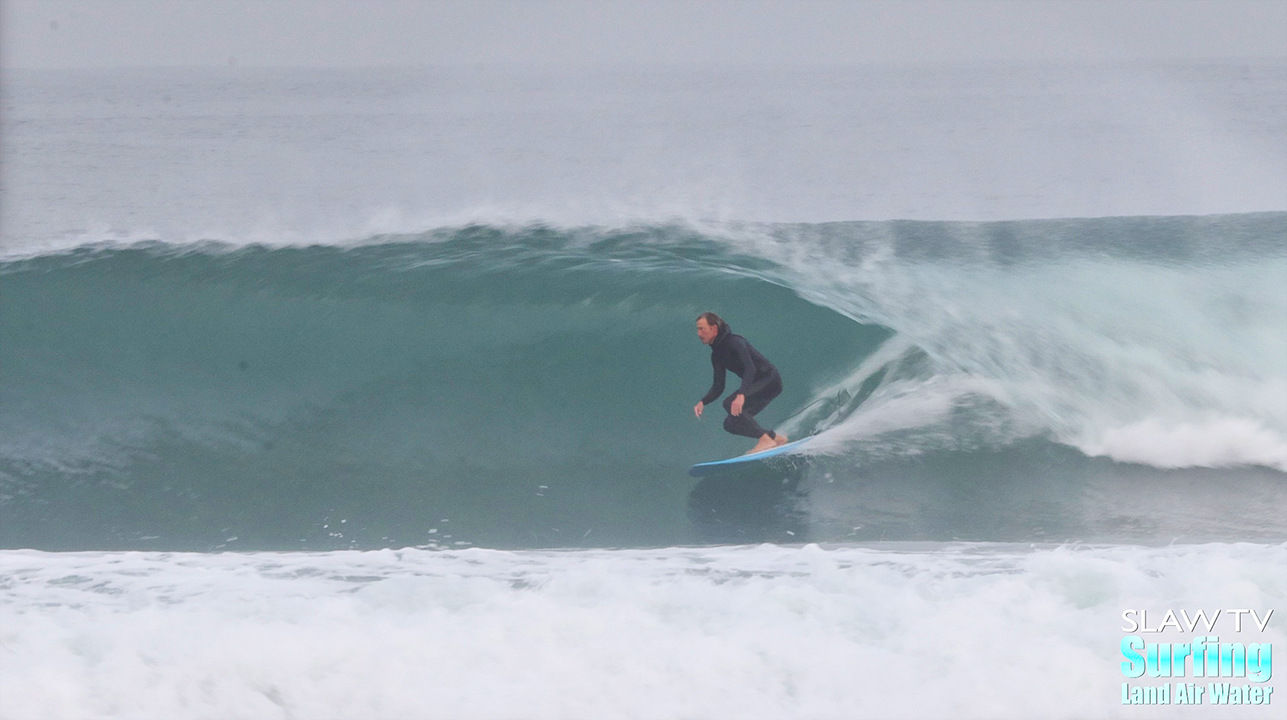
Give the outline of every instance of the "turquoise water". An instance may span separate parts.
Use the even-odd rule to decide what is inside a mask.
[[[1280,286],[1287,215],[968,223],[864,223],[725,227],[721,232],[676,225],[617,229],[477,226],[363,239],[347,246],[103,245],[7,261],[0,274],[4,298],[4,487],[0,543],[10,547],[198,550],[379,548],[426,544],[500,547],[655,546],[704,542],[904,540],[1067,541],[1281,539],[1287,504],[1282,407],[1271,402],[1287,376],[1274,326],[1286,308]],[[799,467],[691,482],[688,465],[741,453],[745,443],[690,415],[709,382],[708,354],[690,328],[695,315],[717,310],[783,369],[787,389],[760,418],[797,436],[821,434]],[[1210,439],[1208,448],[1176,441],[1194,431]],[[1127,498],[1160,496],[1166,511]]]

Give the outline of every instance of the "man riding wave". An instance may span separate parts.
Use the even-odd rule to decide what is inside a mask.
[[[783,386],[778,370],[743,337],[732,333],[728,324],[713,312],[704,312],[697,318],[696,326],[699,339],[711,348],[711,358],[714,374],[713,384],[708,392],[693,408],[697,419],[701,418],[705,405],[719,397],[725,389],[726,372],[730,370],[741,378],[741,386],[722,402],[728,414],[723,423],[726,432],[757,439],[757,444],[747,454],[766,450],[788,443],[786,435],[762,428],[754,417],[782,392]]]

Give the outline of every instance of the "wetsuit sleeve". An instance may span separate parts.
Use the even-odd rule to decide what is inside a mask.
[[[702,404],[709,404],[716,399],[723,393],[725,386],[726,369],[718,362],[713,353],[711,360],[713,368],[713,383],[711,388],[701,400]]]
[[[735,344],[735,349],[741,360],[743,371],[741,378],[741,384],[734,394],[741,394],[745,396],[748,388],[752,386],[757,376],[757,369],[751,355],[749,343],[744,340]],[[735,337],[730,340],[736,340],[739,338]]]

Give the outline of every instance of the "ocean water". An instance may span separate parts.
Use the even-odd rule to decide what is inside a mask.
[[[1287,64],[1231,62],[1199,65],[573,69],[5,71],[0,193],[0,717],[1217,717],[1221,708],[1121,704],[1123,610],[1287,609]],[[691,322],[703,310],[716,310],[782,369],[786,390],[759,418],[810,444],[783,463],[695,480],[688,465],[743,452],[747,443],[690,412],[711,374]],[[1221,638],[1283,645],[1278,614],[1267,627]],[[1274,704],[1239,707],[1240,717],[1277,717]]]

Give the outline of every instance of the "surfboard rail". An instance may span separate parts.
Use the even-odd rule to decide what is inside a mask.
[[[788,454],[808,442],[811,438],[807,437],[800,440],[789,442],[781,446],[758,452],[726,459],[695,464],[688,471],[691,476],[700,477],[741,465],[754,463]]]

